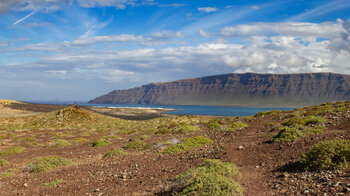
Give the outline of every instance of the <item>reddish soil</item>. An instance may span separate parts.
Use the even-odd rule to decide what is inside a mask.
[[[232,133],[213,131],[208,129],[203,125],[200,131],[185,136],[195,136],[199,135],[206,136],[214,140],[214,144],[177,154],[160,154],[155,150],[138,151],[128,149],[129,155],[112,158],[103,158],[103,154],[113,149],[118,149],[125,145],[135,135],[129,134],[122,135],[122,139],[114,140],[112,145],[95,148],[86,143],[75,144],[70,146],[55,148],[31,147],[26,149],[25,153],[6,156],[6,160],[11,161],[11,166],[2,167],[1,171],[17,166],[22,169],[18,174],[0,179],[0,195],[165,195],[166,188],[175,178],[179,174],[192,167],[199,165],[204,158],[213,158],[234,163],[238,166],[241,174],[240,183],[244,189],[244,196],[267,195],[350,195],[350,171],[314,172],[304,172],[299,165],[301,154],[306,152],[314,144],[320,141],[336,138],[350,139],[350,112],[329,117],[326,130],[324,134],[311,135],[294,143],[271,143],[269,138],[272,134],[271,127],[267,123],[281,121],[270,116],[260,117],[252,121],[249,127],[243,130]],[[37,156],[57,155],[72,159],[75,165],[49,171],[44,173],[34,174],[27,172],[25,166]],[[150,143],[178,138],[178,135],[168,134],[164,135],[155,135],[145,140]],[[41,184],[62,178],[64,182],[55,187],[48,187]],[[101,138],[98,134],[90,139]],[[37,133],[43,134],[45,130]]]

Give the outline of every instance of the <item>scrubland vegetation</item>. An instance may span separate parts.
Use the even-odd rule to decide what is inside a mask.
[[[171,161],[162,166],[157,174],[158,182],[151,187],[159,187],[162,183],[160,177],[162,173],[169,175],[167,179],[168,185],[153,191],[154,193],[178,195],[242,195],[252,190],[246,189],[241,183],[243,178],[249,184],[245,178],[246,172],[239,172],[241,167],[246,167],[241,163],[238,167],[234,164],[242,160],[235,157],[245,157],[244,150],[258,147],[249,144],[259,141],[256,145],[263,145],[265,149],[278,149],[273,152],[282,154],[275,157],[288,156],[288,153],[284,154],[284,148],[295,148],[289,152],[298,153],[293,158],[298,171],[307,172],[317,172],[327,170],[334,170],[349,171],[350,151],[350,138],[346,134],[340,135],[333,134],[334,130],[343,130],[343,134],[350,126],[350,106],[350,102],[337,102],[302,108],[291,111],[280,111],[260,112],[254,116],[246,117],[219,117],[215,118],[203,116],[167,116],[145,120],[126,120],[97,113],[74,106],[67,107],[59,110],[29,116],[17,117],[0,117],[0,179],[15,179],[21,175],[35,176],[45,173],[53,176],[40,181],[36,177],[36,182],[43,188],[55,189],[64,188],[71,182],[72,178],[58,173],[62,170],[73,171],[90,164],[94,166],[103,168],[114,164],[124,164],[134,168],[133,175],[142,174],[143,170],[135,161],[150,160],[155,168],[160,160],[180,161],[174,166]],[[130,177],[130,169],[120,169],[115,165],[108,170],[97,169],[101,176],[105,171],[110,178],[115,177],[125,183],[134,179]],[[248,165],[257,172],[261,168],[265,169],[262,158],[256,165]],[[245,143],[245,138],[261,135]],[[248,153],[266,152],[254,149]],[[241,140],[235,139],[247,133]],[[278,167],[290,167],[286,163]],[[96,176],[92,175],[90,180],[95,180]],[[108,183],[118,181],[109,179]],[[298,145],[303,145],[302,149],[298,149]],[[116,170],[122,174],[115,174]],[[138,186],[143,184],[138,181]],[[144,155],[149,159],[143,159]]]

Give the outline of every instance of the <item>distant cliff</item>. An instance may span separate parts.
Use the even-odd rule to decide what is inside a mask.
[[[350,100],[350,76],[331,73],[284,74],[259,74],[253,73],[237,74],[233,74],[218,75],[199,78],[160,83],[153,83],[126,90],[116,90],[90,101],[89,103],[106,104],[160,104],[183,105],[214,105],[237,106],[268,107],[273,106],[302,106],[318,104],[325,102],[329,102],[346,100]]]

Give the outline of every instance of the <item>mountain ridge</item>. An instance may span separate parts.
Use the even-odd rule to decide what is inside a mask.
[[[233,106],[258,107],[274,107],[278,106],[289,107],[313,105],[328,102],[350,100],[350,75],[331,73],[310,73],[288,74],[270,74],[248,73],[239,74],[233,73],[209,76],[197,78],[185,79],[168,82],[162,82],[152,83],[125,90],[115,90],[109,93],[93,99],[88,103],[103,104],[149,104],[184,105],[210,105]]]

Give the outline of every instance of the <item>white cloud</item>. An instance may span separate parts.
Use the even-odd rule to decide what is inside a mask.
[[[343,29],[343,30],[339,36],[331,40],[330,47],[333,51],[337,52],[337,53],[341,51],[350,52],[350,20],[348,20],[348,21],[340,23],[342,25]]]
[[[150,34],[149,36],[145,37],[141,35],[125,34],[110,35],[102,36],[90,36],[92,37],[84,36],[80,37],[72,41],[66,41],[58,43],[48,43],[30,44],[22,47],[14,48],[9,47],[5,49],[0,48],[0,52],[14,52],[37,51],[58,52],[62,52],[63,50],[76,49],[81,49],[86,46],[86,47],[101,43],[107,44],[112,43],[129,43],[137,45],[145,46],[149,46],[165,44],[174,38],[181,38],[185,36],[181,32],[165,31],[155,32]],[[4,46],[8,46],[8,44],[4,44]]]
[[[260,8],[260,6],[256,5],[252,6],[252,9],[257,10],[261,9]]]
[[[202,30],[201,28],[199,31],[199,35],[203,37],[210,37],[210,33],[207,32]]]
[[[151,34],[151,37],[155,38],[164,39],[172,38],[177,37],[181,37],[185,36],[180,32],[166,31],[163,31],[159,32],[155,32]]]
[[[76,2],[80,7],[88,8],[101,7],[114,7],[117,9],[124,9],[128,6],[141,6],[148,5],[162,7],[181,7],[186,5],[181,3],[176,3],[162,4],[158,2],[151,0],[0,0],[0,14],[7,12],[12,9],[18,11],[30,11],[32,12],[37,11],[41,11],[48,12],[55,11],[63,9],[67,6],[71,5]]]
[[[56,10],[61,9],[65,6],[70,5],[72,4],[73,0],[2,0],[4,1],[0,1],[0,13],[2,13],[6,12],[11,9],[13,9],[17,11],[39,11],[39,10],[43,11],[48,12]]]
[[[173,3],[169,4],[160,4],[157,6],[162,7],[181,7],[186,6],[186,4],[178,3]]]
[[[22,64],[5,64],[0,71],[0,84],[7,81],[22,80],[34,83],[38,80],[50,84],[49,78],[53,78],[63,87],[69,81],[81,80],[95,87],[99,86],[100,90],[102,85],[105,92],[112,89],[128,88],[152,82],[165,81],[234,72],[283,73],[318,72],[333,72],[350,74],[350,68],[348,63],[350,59],[350,21],[339,21],[316,24],[312,23],[299,23],[295,22],[277,23],[257,23],[227,27],[215,32],[198,31],[202,35],[201,39],[208,40],[194,44],[171,46],[163,45],[159,47],[154,45],[161,43],[171,43],[171,39],[182,39],[186,41],[194,37],[188,37],[180,32],[163,31],[151,33],[147,36],[127,34],[85,37],[81,37],[69,42],[32,44],[21,48],[12,48],[11,52],[18,57],[22,55],[31,55],[30,51],[48,51],[52,53],[44,53],[31,62],[26,62]],[[127,47],[99,47],[101,43],[105,44],[124,43]],[[232,43],[232,40],[243,39],[239,44]],[[135,44],[131,48],[129,44]]]
[[[219,11],[221,9],[219,9],[215,7],[201,7],[196,9],[201,12],[206,12],[207,13]]]
[[[78,0],[78,4],[83,7],[87,8],[98,7],[114,7],[120,9],[124,9],[129,5],[135,5],[135,2],[138,0]]]
[[[295,16],[289,18],[287,21],[304,21],[307,19],[317,17],[333,12],[337,10],[343,9],[349,7],[350,7],[350,1],[346,0],[332,0],[325,4],[323,4],[317,7],[310,10],[304,12]]]
[[[313,23],[295,22],[265,23],[257,23],[233,26],[223,28],[216,36],[220,37],[239,38],[248,41],[241,50],[232,51],[232,54],[222,56],[222,59],[225,64],[233,68],[238,72],[243,72],[247,71],[254,72],[283,73],[318,72],[325,72],[350,73],[350,69],[345,59],[350,57],[350,20],[346,22],[337,19],[337,22],[328,22],[317,24]]]
[[[130,34],[121,34],[119,35],[114,35],[102,36],[84,37],[79,38],[71,42],[72,45],[87,45],[104,42],[142,42],[145,40],[143,36],[139,35],[138,36]]]
[[[341,23],[333,23],[329,22],[319,23],[295,22],[278,22],[276,23],[258,23],[246,24],[234,26],[229,26],[225,27],[220,31],[220,35],[231,37],[250,37],[256,35],[267,35],[273,33],[280,34],[286,36],[300,37],[307,38],[305,37],[315,38],[319,37],[326,38],[334,38],[338,36],[343,31]]]

